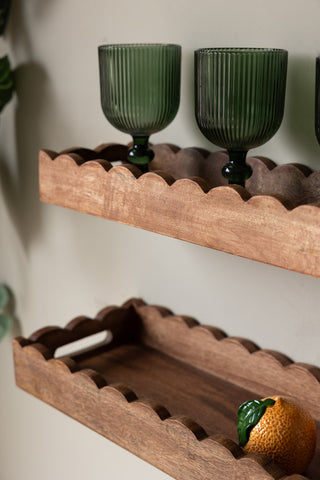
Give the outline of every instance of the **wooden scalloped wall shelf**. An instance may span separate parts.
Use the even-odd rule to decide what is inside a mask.
[[[277,166],[270,160],[260,157],[250,157],[249,162],[253,168],[253,176],[247,181],[246,188],[226,185],[220,172],[227,155],[223,152],[211,154],[204,150],[193,148],[180,149],[174,145],[160,144],[154,146],[155,157],[150,166],[150,172],[143,175],[137,167],[126,164],[112,166],[113,161],[125,162],[128,147],[123,145],[105,144],[94,150],[82,148],[73,148],[60,153],[42,150],[39,156],[40,197],[42,201],[62,206],[218,250],[314,276],[320,277],[320,172],[313,172],[303,165],[291,164]]]
[[[174,315],[163,307],[148,306],[141,300],[133,299],[118,307],[104,308],[93,320],[83,316],[75,318],[65,328],[47,327],[36,332],[27,339],[20,337],[13,341],[16,382],[19,387],[65,413],[170,475],[178,480],[318,480],[320,475],[320,452],[319,439],[315,456],[305,476],[295,474],[288,476],[267,458],[259,455],[245,455],[237,443],[236,416],[238,405],[249,398],[258,398],[276,394],[293,396],[307,407],[315,419],[319,436],[320,416],[320,370],[309,365],[292,363],[288,358],[276,352],[261,350],[249,340],[227,337],[220,329],[200,325],[191,317]],[[111,332],[104,343],[60,358],[55,358],[55,351],[61,346],[101,331]]]

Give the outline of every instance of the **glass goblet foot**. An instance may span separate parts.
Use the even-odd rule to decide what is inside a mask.
[[[227,179],[229,184],[237,184],[244,187],[245,186],[245,182],[252,174],[252,169],[250,165],[246,161],[247,151],[229,151],[229,162],[223,166],[222,171],[222,175]]]
[[[148,171],[148,165],[150,161],[154,158],[154,151],[150,148],[148,143],[149,137],[147,136],[133,136],[133,146],[129,149],[128,154],[128,160],[133,164],[139,167],[140,170],[144,173]]]

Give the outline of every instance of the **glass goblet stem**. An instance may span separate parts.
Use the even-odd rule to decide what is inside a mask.
[[[154,158],[154,154],[153,150],[149,148],[148,144],[149,136],[133,136],[133,147],[129,149],[128,154],[128,159],[131,163],[135,165],[144,173],[148,171],[148,163]]]
[[[244,187],[245,186],[245,182],[252,174],[252,170],[251,166],[246,163],[247,151],[238,151],[228,151],[229,157],[229,162],[223,167],[222,172],[223,176],[227,179],[229,184],[237,184]]]

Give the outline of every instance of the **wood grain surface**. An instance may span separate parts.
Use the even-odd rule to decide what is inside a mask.
[[[295,364],[281,354],[262,350],[248,340],[228,337],[219,328],[200,326],[196,320],[187,316],[174,315],[166,308],[146,305],[141,299],[132,299],[120,307],[106,307],[93,319],[81,316],[74,319],[65,327],[47,327],[39,330],[26,339],[20,337],[13,341],[16,383],[21,388],[58,409],[177,479],[218,480],[317,480],[320,474],[320,450],[318,441],[316,454],[305,477],[300,475],[287,476],[270,460],[259,455],[245,455],[237,443],[236,420],[237,408],[243,401],[268,395],[281,394],[293,396],[311,411],[319,432],[320,412],[320,371],[316,367]],[[110,332],[105,343],[56,359],[55,352],[61,346],[104,330]]]
[[[225,252],[314,276],[320,277],[320,172],[312,173],[301,165],[281,165],[277,167],[269,159],[249,158],[254,172],[246,188],[225,185],[219,170],[227,157],[225,153],[208,154],[200,149],[182,149],[164,144],[153,146],[156,155],[150,166],[150,172],[142,175],[137,167],[120,163],[124,161],[127,147],[111,144],[101,146],[95,150],[74,148],[60,154],[55,152],[42,150],[39,156],[40,197],[42,201],[76,210]],[[112,165],[118,157],[120,165]]]

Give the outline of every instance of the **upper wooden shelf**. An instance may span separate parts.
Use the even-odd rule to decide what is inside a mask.
[[[314,458],[305,476],[295,474],[289,476],[267,458],[257,454],[246,455],[237,443],[237,408],[245,400],[275,395],[291,396],[304,405],[315,419],[319,436],[320,418],[320,369],[309,365],[293,363],[282,354],[260,349],[249,340],[227,337],[220,329],[200,325],[191,317],[174,315],[164,307],[149,306],[139,299],[127,301],[122,307],[106,307],[93,320],[83,316],[74,319],[65,328],[46,327],[34,333],[27,339],[20,337],[13,341],[16,383],[21,388],[65,413],[170,475],[179,480],[318,480],[320,475],[320,453],[319,440]],[[81,352],[72,352],[71,343],[103,330],[109,332],[104,342],[90,347]],[[61,357],[57,349],[68,343],[72,353]]]
[[[220,172],[222,166],[226,161],[226,152],[211,153],[204,150],[193,148],[180,149],[176,146],[165,144],[154,145],[155,157],[150,165],[148,173],[142,175],[137,167],[126,164],[127,145],[104,144],[94,150],[75,148],[59,153],[46,150],[40,151],[39,164],[40,197],[43,201],[91,214],[243,257],[270,264],[320,278],[320,171],[314,172],[302,165],[290,164],[277,166],[271,160],[261,157],[252,157],[248,160],[254,172],[244,188],[237,186],[227,186]]]

